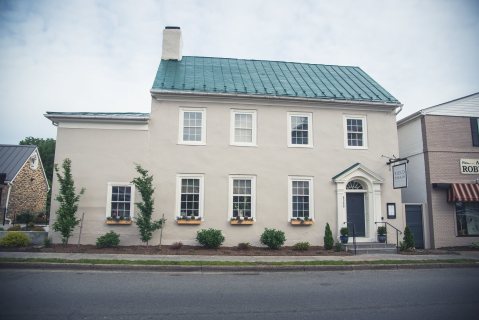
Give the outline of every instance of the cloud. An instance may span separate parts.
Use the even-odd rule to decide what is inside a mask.
[[[43,116],[44,111],[129,111],[148,112],[150,107],[150,89],[160,60],[162,32],[165,25],[179,25],[183,31],[185,55],[232,57],[360,66],[404,104],[403,116],[425,107],[479,91],[479,60],[477,56],[479,49],[479,4],[475,1],[206,1],[0,1],[0,120],[0,143],[16,143],[26,136],[55,137],[55,129]]]

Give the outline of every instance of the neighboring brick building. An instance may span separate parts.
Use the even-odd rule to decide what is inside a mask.
[[[1,182],[0,187],[0,206],[1,214],[0,221],[7,220],[13,221],[16,215],[23,212],[32,212],[36,213],[45,212],[46,203],[49,187],[40,157],[36,146],[12,145],[0,145],[0,175],[4,177]]]
[[[398,128],[400,156],[409,158],[408,173],[409,180],[408,187],[402,190],[403,201],[406,205],[406,223],[411,226],[420,246],[421,242],[426,248],[437,248],[451,246],[463,246],[479,241],[479,136],[478,132],[479,106],[479,92],[471,95],[435,106],[421,110],[399,121]]]

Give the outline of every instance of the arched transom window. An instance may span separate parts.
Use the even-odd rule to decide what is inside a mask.
[[[364,189],[362,184],[358,181],[356,180],[352,180],[347,184],[346,189],[351,190],[362,190]]]

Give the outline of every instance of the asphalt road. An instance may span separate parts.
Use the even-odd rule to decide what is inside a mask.
[[[479,319],[479,268],[468,269],[393,270],[384,271],[313,272],[240,274],[223,273],[213,274],[189,273],[54,271],[28,271],[0,270],[0,319],[209,319],[390,319]]]

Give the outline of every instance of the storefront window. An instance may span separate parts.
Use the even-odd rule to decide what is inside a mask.
[[[479,236],[479,202],[456,202],[455,209],[456,207],[456,212],[457,226],[458,236]]]

